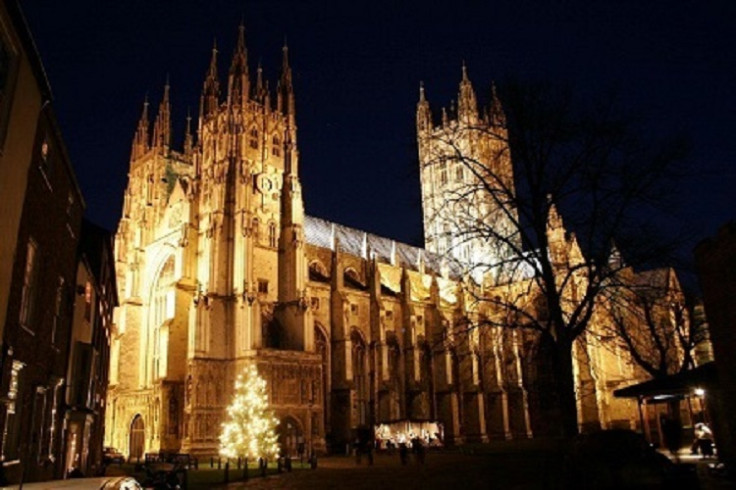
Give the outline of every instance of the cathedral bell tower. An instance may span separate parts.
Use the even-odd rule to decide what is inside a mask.
[[[453,100],[449,111],[442,107],[440,125],[434,123],[423,85],[421,83],[416,115],[418,149],[420,169],[425,242],[426,250],[463,264],[470,271],[480,271],[482,265],[491,270],[512,253],[505,240],[495,240],[484,235],[483,226],[511,234],[515,229],[505,210],[496,201],[496,193],[487,192],[487,184],[494,185],[501,182],[507,193],[514,194],[513,176],[502,109],[493,87],[489,110],[481,116],[476,95],[463,63],[456,106]]]

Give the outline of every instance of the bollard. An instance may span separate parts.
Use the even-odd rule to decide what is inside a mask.
[[[277,473],[282,473],[282,459],[280,456],[277,460]]]
[[[225,464],[225,470],[224,479],[224,483],[229,483],[229,459],[228,459]]]
[[[317,468],[317,458],[316,454],[313,453],[311,457],[311,460],[310,465],[312,470],[316,470]]]
[[[262,477],[266,477],[267,471],[267,460],[263,459],[261,459],[261,475]]]
[[[237,469],[239,470],[241,467],[241,457],[239,456],[237,460]]]
[[[218,456],[218,470],[222,469],[221,468],[221,460]]]
[[[210,460],[210,467],[213,468],[214,466],[214,459],[211,455]]]
[[[243,469],[244,467],[243,474],[243,478],[244,480],[248,480],[249,475],[248,474],[248,459],[246,458],[244,458],[244,464]]]

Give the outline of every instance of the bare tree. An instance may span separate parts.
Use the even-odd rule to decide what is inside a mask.
[[[670,255],[677,245],[673,240],[663,240],[658,226],[669,184],[686,153],[686,146],[679,137],[655,141],[645,137],[636,120],[621,114],[613,100],[579,105],[573,91],[542,84],[508,83],[493,92],[489,111],[478,113],[473,90],[464,72],[457,108],[442,112],[442,124],[434,125],[422,90],[417,115],[427,249],[465,264],[467,292],[478,312],[469,328],[496,326],[537,332],[541,350],[549,354],[555,379],[549,392],[559,412],[558,426],[564,435],[575,435],[578,429],[573,367],[573,344],[589,325],[620,267],[611,258],[611,244],[615,242],[628,253],[629,264],[648,264]]]
[[[616,277],[617,287],[606,289],[606,307],[610,323],[603,325],[598,331],[610,341],[600,343],[604,346],[617,345],[625,349],[630,355],[632,360],[652,378],[661,378],[695,368],[695,350],[709,340],[706,324],[692,317],[692,305],[688,304],[673,268],[660,268],[637,273],[626,267]]]

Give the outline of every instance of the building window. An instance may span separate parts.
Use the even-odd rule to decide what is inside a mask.
[[[359,310],[358,305],[356,304],[351,304],[351,306],[350,306],[352,314],[357,315]]]
[[[268,226],[268,232],[269,246],[273,248],[277,247],[276,226],[274,222],[270,222]]]
[[[56,338],[62,319],[62,315],[64,302],[64,286],[65,282],[63,276],[58,277],[54,308],[54,317],[51,335],[51,343],[55,344],[57,339]]]
[[[23,327],[32,331],[32,327],[38,284],[39,266],[38,247],[36,242],[31,238],[29,238],[27,246],[26,261],[23,282],[20,315],[20,322]]]
[[[263,279],[259,279],[258,282],[258,293],[261,294],[268,294],[269,285],[268,281]]]
[[[40,144],[39,155],[39,166],[44,173],[47,177],[49,176],[50,168],[51,155],[50,154],[50,144],[48,139],[48,135],[44,135],[44,136]]]
[[[456,181],[461,183],[464,179],[464,169],[462,165],[458,165],[456,168]]]
[[[249,144],[251,148],[256,149],[258,148],[258,132],[256,129],[252,129],[249,134]]]
[[[443,161],[440,165],[440,183],[443,184],[447,184],[448,179],[447,174],[447,166],[445,162]]]
[[[313,311],[319,310],[320,304],[320,299],[317,297],[312,297],[311,300],[311,307]]]
[[[280,156],[281,154],[281,144],[280,140],[278,136],[274,136],[272,140],[272,154],[275,156]]]
[[[260,238],[260,224],[258,218],[253,218],[252,223],[252,228],[253,240],[255,244],[259,244]]]
[[[74,201],[74,197],[71,191],[68,194],[67,198],[67,202],[66,213],[67,217],[71,217]],[[130,200],[126,199],[126,203]],[[128,206],[129,208],[129,203]]]
[[[20,373],[25,364],[14,359],[11,366],[11,370],[9,386],[7,397],[6,413],[2,451],[2,461],[9,461],[18,460],[20,456],[19,450],[20,440],[20,415],[23,411],[23,385],[20,378]]]
[[[63,383],[63,379],[57,379],[56,383],[53,386],[52,398],[50,414],[49,429],[48,452],[48,458],[50,461],[54,461],[54,448],[57,425],[56,423],[57,415],[58,397],[60,389]]]
[[[85,285],[85,294],[84,292],[85,303],[84,318],[87,322],[91,322],[92,300],[92,285],[88,280]]]

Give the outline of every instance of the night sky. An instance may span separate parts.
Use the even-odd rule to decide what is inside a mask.
[[[488,102],[491,81],[518,78],[570,83],[586,96],[617,90],[625,105],[647,119],[653,135],[685,130],[693,141],[692,163],[699,173],[681,183],[681,208],[676,210],[683,227],[703,238],[736,215],[736,55],[736,2],[683,1],[509,2],[392,2],[232,1],[74,1],[21,0],[54,92],[56,110],[86,202],[88,218],[112,230],[117,227],[127,175],[131,141],[146,93],[157,109],[167,72],[170,76],[176,147],[181,147],[187,106],[195,115],[214,37],[218,41],[222,88],[233,50],[238,24],[244,19],[251,74],[260,60],[273,89],[278,78],[282,45],[286,35],[295,81],[301,176],[307,213],[417,245],[423,243],[414,122],[419,81],[423,79],[430,104],[435,110],[456,98],[463,59],[480,100]]]

